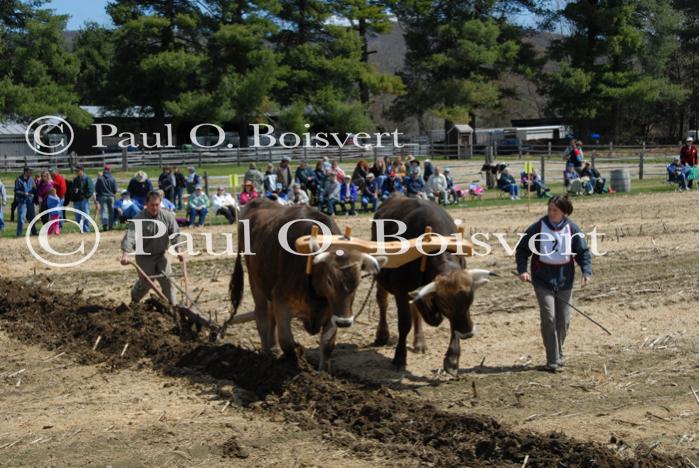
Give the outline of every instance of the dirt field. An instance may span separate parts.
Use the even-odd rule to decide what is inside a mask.
[[[459,378],[449,379],[437,372],[447,347],[448,327],[426,328],[427,354],[409,353],[407,371],[399,374],[390,365],[397,329],[394,304],[389,305],[393,341],[385,348],[371,347],[377,321],[374,299],[353,327],[339,332],[332,377],[316,374],[317,338],[295,329],[310,364],[299,369],[257,356],[258,337],[253,323],[234,327],[223,346],[175,338],[171,322],[150,304],[133,310],[119,304],[127,302],[135,273],[117,263],[121,234],[104,233],[96,256],[80,267],[54,270],[34,260],[23,240],[3,239],[0,302],[0,466],[44,465],[181,466],[207,465],[284,466],[521,466],[526,456],[529,466],[631,466],[631,457],[648,466],[690,466],[699,464],[699,407],[689,388],[699,389],[698,230],[695,222],[699,193],[666,193],[576,200],[573,218],[587,233],[595,227],[605,235],[598,249],[608,254],[594,259],[593,284],[574,293],[575,303],[613,332],[609,337],[581,316],[574,317],[566,347],[568,359],[565,373],[553,375],[539,371],[544,358],[533,291],[510,274],[515,262],[493,239],[493,255],[469,258],[469,266],[495,270],[503,275],[478,291],[472,310],[479,335],[463,344]],[[227,292],[233,257],[202,255],[189,261],[190,288],[200,295],[200,305],[223,319],[229,311]],[[537,203],[529,215],[525,206],[450,210],[453,217],[464,220],[467,232],[507,232],[510,244],[545,208]],[[339,218],[340,227],[351,223],[355,235],[369,238],[370,217]],[[69,234],[50,244],[60,251],[74,250],[84,238]],[[215,250],[222,251],[229,227],[213,227]],[[354,307],[363,301],[371,281],[364,280]],[[199,231],[190,231],[196,244],[205,248]],[[252,310],[252,298],[246,293],[243,310]]]

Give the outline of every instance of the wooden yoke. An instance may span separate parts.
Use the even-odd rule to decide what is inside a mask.
[[[312,273],[313,260],[313,256],[309,255],[307,258],[306,270],[306,274],[309,275]],[[310,239],[311,238],[315,240],[316,240],[318,235],[319,229],[318,225],[313,225],[311,231]],[[305,253],[310,253],[310,245],[308,249],[309,250]]]
[[[297,239],[295,245],[297,252],[306,254],[311,253],[310,246],[310,239],[314,237],[319,244],[326,244],[330,246],[326,251],[331,253],[341,250],[345,252],[356,251],[373,255],[386,255],[387,263],[381,268],[397,268],[422,257],[422,253],[417,249],[418,239],[406,239],[408,250],[399,254],[403,245],[400,241],[383,242],[381,253],[377,242],[364,240],[359,238],[348,238],[351,233],[351,228],[347,227],[344,235],[324,236],[303,236]],[[446,243],[446,250],[456,255],[471,256],[473,252],[473,246],[471,242],[463,239],[463,229],[459,228],[458,234],[447,237],[436,234],[431,235],[431,230],[427,231],[421,242],[423,252],[428,253],[439,252],[443,247]],[[306,273],[311,273],[313,257],[308,257]],[[426,263],[426,255],[422,261]]]
[[[427,265],[428,256],[426,255],[422,255],[420,270],[423,274],[426,271]],[[426,242],[430,242],[432,237],[431,235],[432,231],[432,227],[430,226],[426,226],[424,239]]]

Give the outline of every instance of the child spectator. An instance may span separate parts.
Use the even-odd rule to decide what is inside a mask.
[[[60,235],[60,228],[61,210],[57,210],[50,213],[49,218],[49,224],[48,235]],[[58,196],[55,188],[51,188],[48,194],[46,204],[49,210],[60,208],[63,206],[62,202]]]

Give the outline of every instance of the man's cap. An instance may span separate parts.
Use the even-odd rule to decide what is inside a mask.
[[[686,138],[686,141],[690,141],[688,142],[694,141],[693,137],[690,136]]]
[[[368,173],[370,174],[367,174],[367,179],[374,179],[375,177],[376,176],[372,173]]]
[[[445,173],[449,173],[450,172],[450,168],[446,167],[448,168],[444,168],[443,172]]]
[[[129,190],[125,190],[121,192],[122,197],[123,196],[126,195],[130,195],[128,191]]]
[[[111,171],[111,165],[107,164],[105,164],[103,168],[106,171]]]
[[[201,185],[197,185],[195,188],[195,190],[202,190],[202,186]]]

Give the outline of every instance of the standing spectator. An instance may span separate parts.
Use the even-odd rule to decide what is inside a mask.
[[[17,200],[17,237],[21,236],[24,229],[24,223],[32,221],[35,216],[35,211],[33,201],[36,190],[34,184],[34,180],[32,176],[32,170],[28,167],[24,167],[22,175],[18,176],[15,182],[14,192],[15,200]],[[35,225],[33,225],[31,231],[31,235],[36,235],[37,233]]]
[[[197,186],[202,186],[202,181],[200,176],[196,172],[195,168],[191,165],[188,169],[188,173],[186,185],[186,189],[189,195],[192,195],[195,191]],[[133,198],[133,193],[132,196]]]
[[[429,178],[426,185],[427,194],[429,199],[438,201],[436,203],[442,202],[445,206],[447,203],[447,181],[445,176],[441,174],[439,166],[434,166],[434,173]]]
[[[403,187],[401,181],[397,176],[395,172],[391,171],[388,175],[381,187],[381,191],[382,201],[386,200],[394,193],[404,193]]]
[[[294,180],[292,176],[290,165],[290,159],[285,156],[282,159],[278,168],[276,171],[276,183],[281,183],[283,192],[288,193]]]
[[[4,215],[3,211],[5,206],[7,202],[7,196],[6,189],[1,180],[0,183],[0,232],[4,231],[5,229]]]
[[[362,197],[361,202],[364,213],[368,212],[368,207],[370,203],[372,207],[370,211],[375,212],[378,204],[378,199],[380,191],[379,189],[379,185],[374,174],[370,172],[367,175],[365,187],[362,191]]]
[[[244,182],[252,182],[255,191],[259,193],[263,192],[264,188],[264,176],[257,168],[256,164],[254,162],[249,164],[249,169],[244,175]]]
[[[49,218],[49,224],[48,235],[60,235],[60,230],[61,226],[60,222],[61,216],[58,211],[51,211]],[[62,207],[62,202],[58,196],[55,188],[51,188],[48,195],[47,200],[47,209],[51,210],[53,209],[57,209]]]
[[[102,173],[97,179],[95,183],[95,194],[100,213],[103,230],[112,230],[114,225],[115,218],[114,209],[115,198],[118,191],[116,180],[112,174],[110,165],[105,165]]]
[[[236,219],[236,201],[230,194],[226,192],[224,186],[219,186],[216,193],[212,197],[211,202],[216,214],[223,215],[228,220],[229,224],[233,224]]]
[[[94,194],[94,184],[91,178],[84,173],[84,166],[78,165],[75,170],[77,176],[73,179],[72,188],[71,199],[75,209],[80,211],[75,213],[76,222],[81,226],[81,232],[85,233],[90,232],[90,224],[87,218],[90,212],[90,200]]]
[[[425,185],[423,179],[419,170],[417,171],[413,171],[409,177],[406,176],[402,184],[405,186],[405,192],[408,197],[427,198],[427,196],[425,193]]]
[[[240,205],[242,206],[246,205],[250,201],[259,197],[259,193],[256,190],[255,186],[251,180],[245,180],[243,187],[243,191],[240,195]]]
[[[183,206],[183,195],[187,185],[187,180],[181,172],[179,167],[175,167],[174,170],[175,184],[175,188],[176,204],[177,210],[182,210]]]
[[[682,164],[690,166],[697,166],[697,149],[694,143],[693,137],[687,137],[685,143],[682,147],[680,151],[680,159]]]
[[[175,202],[176,184],[176,179],[170,167],[164,167],[163,171],[159,177],[158,182],[159,189],[162,190],[166,199],[173,203]]]
[[[332,165],[329,161],[329,159],[327,156],[323,156],[322,158],[323,170],[326,175],[332,169]]]
[[[61,200],[61,205],[64,206],[66,205],[67,188],[67,184],[66,179],[62,176],[57,168],[51,168],[49,171],[51,175],[57,197]],[[62,221],[65,217],[65,210],[61,217],[61,227],[62,225]]]
[[[694,144],[694,139],[688,136],[685,142],[680,151],[680,158],[682,165],[687,168],[696,167],[697,165],[697,149]],[[690,190],[693,186],[693,180],[689,179],[687,185]],[[691,172],[691,169],[687,169],[687,173]]]
[[[344,214],[353,216],[357,214],[355,208],[358,195],[358,188],[349,178],[345,178],[344,182],[340,184],[340,199],[343,209]],[[349,212],[348,209],[348,205],[349,207]]]
[[[264,190],[266,194],[270,194],[275,191],[277,182],[277,176],[276,172],[272,163],[268,163],[267,168],[264,175]]]
[[[36,196],[34,202],[39,208],[40,213],[45,211],[48,209],[47,202],[50,190],[53,188],[53,183],[48,171],[44,171],[36,183]],[[41,216],[42,225],[49,222],[49,214],[45,214]]]
[[[131,200],[139,206],[139,210],[141,210],[145,207],[146,199],[149,193],[153,191],[153,187],[147,175],[144,171],[138,171],[130,181],[127,188],[130,195]]]
[[[323,196],[323,200],[325,201],[326,208],[329,215],[334,215],[336,209],[336,205],[340,204],[340,191],[341,189],[340,184],[337,179],[337,175],[334,171],[330,171],[328,175],[328,180],[325,187]]]
[[[190,226],[196,227],[195,222],[195,218],[198,217],[198,225],[200,228],[204,224],[206,216],[208,212],[209,200],[206,194],[202,190],[202,185],[197,185],[194,192],[190,197],[188,202],[189,222]]]
[[[509,193],[511,200],[519,200],[519,188],[513,176],[509,172],[507,168],[503,168],[498,179],[498,188],[503,191]]]
[[[318,206],[322,208],[323,204],[323,194],[327,180],[327,172],[323,160],[319,160],[316,164],[314,171],[314,176],[316,184],[316,190],[315,195]]]
[[[582,168],[584,160],[584,155],[582,147],[583,146],[582,141],[576,140],[571,143],[575,145],[571,150],[568,157],[567,164],[572,164],[575,170],[579,173]]]
[[[302,189],[301,185],[295,182],[292,187],[292,195],[291,202],[295,205],[309,205],[310,200],[306,191]]]

